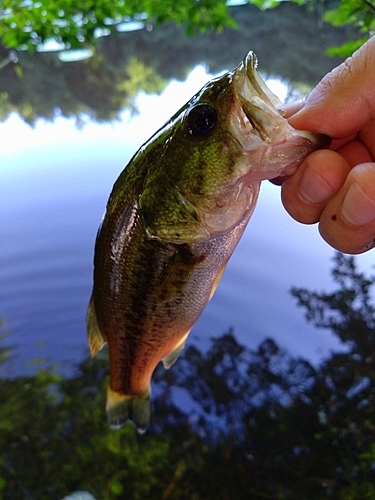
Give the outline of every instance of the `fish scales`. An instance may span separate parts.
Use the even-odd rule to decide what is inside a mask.
[[[132,370],[128,367],[140,366],[142,371],[150,364],[150,359],[158,350],[162,350],[160,356],[164,356],[166,338],[170,337],[173,342],[176,331],[186,333],[196,321],[203,307],[208,301],[216,276],[215,270],[223,266],[226,262],[228,254],[241,236],[241,226],[235,227],[232,232],[218,237],[203,244],[196,244],[191,247],[173,244],[166,246],[148,237],[141,223],[137,229],[133,229],[131,241],[124,245],[124,254],[115,265],[110,257],[103,271],[113,277],[113,265],[117,275],[108,281],[109,289],[100,286],[95,297],[98,304],[105,303],[108,299],[114,303],[113,308],[97,309],[97,315],[102,319],[98,323],[101,330],[107,332],[106,338],[111,350],[115,350],[117,362],[111,363],[113,385],[111,389],[137,395],[139,379],[128,375]],[[102,266],[95,266],[99,271],[95,278],[100,281],[103,264],[102,255],[98,254]],[[122,293],[117,301],[117,294],[120,289]],[[164,336],[154,335],[160,331]],[[147,267],[143,264],[147,257]],[[190,310],[185,310],[188,302]],[[235,239],[232,233],[238,233]],[[120,372],[126,370],[127,375]],[[116,286],[112,287],[115,280]]]
[[[291,174],[311,151],[329,145],[329,138],[293,129],[283,117],[279,101],[269,90],[256,72],[256,57],[251,51],[238,67],[206,85],[139,149],[117,180],[108,201],[105,214],[96,239],[94,263],[94,284],[87,317],[89,343],[93,357],[107,342],[109,347],[110,375],[106,409],[110,425],[116,429],[131,419],[142,433],[147,428],[150,418],[151,377],[156,365],[162,360],[167,369],[175,362],[186,341],[187,336],[213,294],[227,263],[243,233],[255,207],[262,180]]]

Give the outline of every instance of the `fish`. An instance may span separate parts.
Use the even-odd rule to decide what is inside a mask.
[[[166,369],[173,365],[184,347],[189,333],[212,297],[228,262],[247,225],[256,205],[261,181],[291,175],[310,152],[328,146],[331,140],[326,136],[293,129],[283,115],[281,102],[268,88],[257,71],[257,57],[251,50],[236,68],[210,81],[179,110],[136,152],[113,186],[95,243],[93,289],[87,314],[87,327],[90,350],[93,357],[108,343],[110,371],[106,408],[109,425],[117,429],[130,419],[141,433],[148,428],[151,416],[151,377],[160,360]]]

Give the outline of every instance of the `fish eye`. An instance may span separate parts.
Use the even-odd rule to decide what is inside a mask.
[[[187,118],[187,129],[189,134],[194,137],[201,137],[205,135],[213,129],[216,124],[217,120],[217,113],[214,107],[210,105],[205,103],[201,103],[193,107],[189,112]]]

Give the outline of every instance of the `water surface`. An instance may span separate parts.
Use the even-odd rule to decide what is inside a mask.
[[[0,305],[12,334],[8,341],[16,345],[23,358],[46,357],[50,362],[63,361],[71,364],[88,354],[85,327],[85,315],[92,285],[92,264],[95,235],[114,181],[139,146],[170,114],[170,109],[175,109],[208,78],[200,67],[185,85],[175,83],[160,97],[140,97],[141,114],[131,119],[126,112],[121,121],[111,125],[90,124],[81,130],[76,128],[73,121],[60,118],[53,124],[39,122],[34,130],[14,116],[0,126],[5,148],[0,154],[1,170],[1,206],[2,218],[0,257]],[[246,231],[228,266],[216,293],[191,334],[192,339],[205,347],[210,337],[220,335],[232,327],[239,341],[255,348],[266,337],[271,337],[295,355],[300,355],[315,362],[340,345],[328,332],[318,330],[305,323],[302,310],[298,309],[288,290],[293,286],[320,290],[332,287],[329,275],[333,250],[320,239],[316,226],[303,226],[292,220],[282,209],[278,188],[264,181],[257,207]],[[372,261],[370,253],[358,258],[361,265],[368,270]]]

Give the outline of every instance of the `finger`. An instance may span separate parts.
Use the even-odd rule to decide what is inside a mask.
[[[375,82],[375,38],[372,38],[342,64],[326,75],[306,98],[303,106],[297,113],[290,117],[289,121],[293,127],[322,133],[336,139],[341,139],[359,131],[364,125],[375,118],[375,96],[373,90]]]
[[[333,151],[327,150],[320,150],[309,155],[304,161],[293,176],[283,183],[281,195],[283,204],[285,208],[293,218],[302,223],[309,224],[318,222],[323,211],[326,205],[339,191],[344,184],[350,169],[349,165],[341,155]]]
[[[365,160],[367,161],[371,161],[371,162],[375,161],[375,139],[374,141],[375,133],[375,121],[371,121],[373,122],[368,123],[360,132],[358,135],[358,139],[366,146],[371,156],[371,160]]]
[[[305,99],[300,99],[300,100],[289,102],[285,104],[282,105],[281,108],[283,112],[283,117],[287,119],[298,112],[299,111],[304,107],[305,103]]]
[[[331,246],[342,252],[354,254],[361,253],[371,248],[375,245],[375,163],[366,163],[357,166],[351,170],[344,185],[340,191],[325,207],[321,215],[319,229],[322,236]]]
[[[354,140],[349,143],[337,149],[337,152],[342,155],[351,167],[353,167],[359,164],[373,161],[373,158],[368,149],[363,143],[357,140]]]

